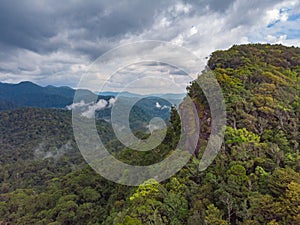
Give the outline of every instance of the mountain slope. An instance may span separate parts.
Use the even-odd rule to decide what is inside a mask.
[[[111,216],[104,224],[123,224],[149,224],[153,223],[168,224],[239,224],[243,225],[254,224],[300,224],[300,157],[299,153],[300,133],[300,49],[278,45],[249,45],[234,46],[228,50],[213,52],[208,64],[222,88],[226,104],[227,116],[227,126],[225,134],[225,143],[213,163],[203,172],[198,171],[199,162],[210,134],[210,124],[211,118],[209,106],[205,96],[196,81],[188,87],[188,94],[193,100],[198,110],[200,122],[200,138],[196,155],[187,166],[165,183],[159,184],[154,181],[142,185],[130,196],[126,206],[122,208],[121,212],[117,209],[111,209]]]
[[[228,50],[213,53],[208,63],[222,88],[227,107],[227,125],[224,144],[214,162],[204,171],[198,171],[200,158],[210,133],[210,111],[206,98],[195,81],[187,89],[197,108],[201,126],[198,157],[192,157],[189,163],[176,174],[166,181],[159,183],[152,179],[137,187],[130,187],[114,184],[104,179],[89,168],[76,167],[79,161],[74,160],[74,154],[66,155],[55,161],[53,157],[44,159],[40,158],[33,160],[20,159],[23,154],[17,154],[14,160],[14,149],[18,152],[34,152],[42,137],[57,140],[58,146],[64,146],[72,135],[72,131],[68,130],[70,125],[70,112],[57,110],[25,109],[0,113],[1,142],[0,153],[4,152],[0,166],[0,222],[12,224],[91,224],[116,225],[147,224],[186,225],[204,224],[215,225],[275,225],[300,224],[300,158],[299,151],[300,125],[300,49],[278,45],[242,45],[233,47]],[[155,151],[171,154],[179,137],[180,126],[179,117],[172,109],[171,119],[165,144],[158,147]],[[125,158],[126,163],[149,162],[150,154],[136,155],[126,149],[117,156]],[[108,133],[107,140],[113,151],[119,144],[109,141],[113,133],[105,122],[99,125],[99,132]]]

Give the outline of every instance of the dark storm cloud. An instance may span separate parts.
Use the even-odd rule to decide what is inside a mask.
[[[44,53],[56,51],[63,49],[74,54],[79,53],[87,55],[93,60],[101,54],[114,46],[127,35],[137,35],[150,28],[155,20],[158,13],[179,1],[147,1],[133,0],[121,1],[113,0],[101,1],[97,0],[87,1],[83,1],[67,0],[63,1],[29,0],[25,1],[13,0],[0,0],[0,42],[4,45],[17,48],[26,49],[43,54]],[[192,6],[191,14],[200,14],[208,9],[214,11],[225,12],[233,4],[234,0],[202,0],[196,1],[188,0],[183,2]],[[249,13],[243,11],[243,15],[247,15],[245,21],[252,21],[248,17]],[[234,27],[235,21],[241,22],[242,15],[237,21],[233,19],[232,23]],[[175,20],[176,16],[170,20]]]
[[[1,1],[0,14],[0,28],[1,26],[0,41],[4,44],[10,46],[14,46],[20,48],[24,48],[32,50],[38,50],[49,37],[53,36],[56,32],[54,28],[52,20],[47,11],[37,5],[34,5],[30,3],[25,3],[25,1],[13,1]]]
[[[138,34],[153,24],[156,13],[177,2],[175,1],[145,1],[135,0],[119,1],[115,0],[111,1],[101,1],[97,0],[89,1],[74,1],[70,0],[62,1],[29,0],[25,1],[13,0],[0,0],[0,25],[1,29],[0,38],[0,43],[13,47],[22,48],[41,53],[55,51],[62,49],[70,51],[76,51],[90,55],[92,59],[96,57],[101,53],[112,47],[108,44],[100,45],[96,48],[91,43],[102,42],[103,39],[110,39],[110,42],[118,42],[125,34]],[[221,1],[217,0],[211,1],[187,1],[185,2],[195,7],[195,11],[200,11],[207,5],[214,10],[226,10],[231,4],[231,0]]]
[[[97,43],[99,40],[107,38],[114,40],[121,39],[122,36],[128,33],[134,34],[142,31],[153,23],[155,11],[161,8],[166,4],[161,1],[140,1],[136,0],[132,1],[44,1],[32,0],[26,1],[8,0],[6,1],[2,0],[0,10],[0,25],[1,29],[0,40],[1,43],[12,47],[23,48],[38,52],[55,51],[62,48],[74,51],[78,50],[90,55],[93,57],[99,49],[89,45],[89,42]],[[101,46],[104,50],[109,46]]]

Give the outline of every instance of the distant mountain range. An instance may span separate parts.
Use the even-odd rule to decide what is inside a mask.
[[[132,97],[138,97],[136,98],[145,97],[150,97],[148,96],[155,97],[159,97],[161,98],[175,100],[180,99],[180,100],[184,98],[186,94],[184,93],[177,94],[173,93],[159,94],[151,94],[145,95],[128,92],[99,92],[95,94],[97,94],[101,96],[111,96]]]
[[[25,107],[50,108],[64,108],[69,105],[73,104],[74,93],[75,95],[76,90],[66,86],[58,87],[53,86],[49,85],[45,87],[40,86],[34,83],[28,81],[24,81],[17,84],[3,83],[0,82],[0,110],[12,109],[16,108]],[[111,97],[138,98],[155,97],[166,99],[173,104],[177,104],[177,106],[186,94],[161,94],[141,95],[128,92],[109,92],[93,93],[88,90],[78,90],[80,94],[85,95],[92,95],[94,94],[99,96],[98,98],[108,99]]]
[[[109,103],[111,98],[116,98],[117,101],[114,100],[116,106],[128,105],[135,101],[135,103],[131,110],[129,119],[132,129],[137,130],[145,129],[153,117],[159,117],[168,122],[170,115],[170,109],[172,105],[179,105],[186,94],[171,94],[173,93],[163,94],[141,95],[128,92],[106,92],[96,93],[83,89],[77,90],[64,86],[60,87],[50,86],[43,87],[28,81],[27,81],[16,84],[2,83],[0,81],[0,111],[7,110],[30,107],[33,108],[45,108],[68,109],[73,109],[73,100],[75,93],[84,97],[81,99],[102,99],[108,102],[106,106],[99,108],[94,108],[96,118],[101,120],[110,121],[111,119],[111,104]],[[85,112],[81,115],[93,115],[93,112],[90,112],[90,103],[85,102]]]
[[[16,108],[23,107],[28,107],[51,108],[63,108],[67,105],[72,104],[75,90],[68,87],[59,87],[49,86],[43,87],[28,81],[27,81],[16,84],[0,83],[0,110]]]

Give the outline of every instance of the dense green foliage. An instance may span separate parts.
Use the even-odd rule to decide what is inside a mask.
[[[225,142],[217,157],[207,170],[200,172],[198,168],[201,155],[210,132],[210,111],[205,97],[195,81],[187,89],[198,110],[201,128],[197,151],[188,164],[175,175],[163,183],[159,183],[152,179],[137,187],[130,188],[107,181],[88,167],[79,154],[72,136],[70,112],[55,110],[25,109],[1,112],[0,133],[0,220],[12,224],[115,224],[122,225],[162,224],[175,225],[188,224],[193,225],[202,224],[217,225],[238,224],[247,225],[266,224],[271,225],[300,224],[300,158],[299,154],[300,130],[299,122],[300,114],[300,49],[278,45],[243,45],[233,47],[226,51],[218,51],[212,54],[208,64],[213,71],[223,90],[227,109],[227,128],[225,134]],[[99,121],[98,130],[105,140],[106,144],[117,157],[129,163],[138,164],[149,164],[166,155],[175,148],[180,130],[179,115],[172,109],[166,140],[154,151],[157,155],[148,153],[139,154],[126,149],[121,152],[122,146],[110,136],[112,131],[108,123]],[[142,133],[136,135],[142,137],[148,135]]]

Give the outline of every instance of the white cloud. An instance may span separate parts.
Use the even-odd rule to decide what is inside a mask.
[[[190,28],[190,36],[191,36],[198,33],[198,31],[196,27],[195,26],[192,26],[191,30]]]
[[[80,108],[86,107],[90,104],[85,103],[82,99],[81,101],[76,103],[72,103],[71,105],[66,106],[66,109],[71,110],[77,109]]]
[[[157,28],[166,28],[170,26],[171,22],[165,17],[163,17],[158,24]]]
[[[293,42],[295,46],[299,46],[300,35],[295,36],[289,31],[295,29],[300,31],[299,21],[297,22],[289,19],[291,16],[300,14],[299,13],[300,0],[288,0],[286,1],[282,1],[277,3],[265,10],[263,15],[261,24],[257,24],[251,29],[251,33],[248,34],[249,39],[254,42],[269,43],[273,44],[280,43],[288,46],[292,45]]]
[[[287,38],[287,37],[286,33],[285,35],[281,35],[277,37],[272,35],[268,35],[266,38],[266,40],[270,43],[274,43],[281,44],[285,42]]]
[[[178,3],[173,7],[172,7],[168,10],[172,12],[173,10],[177,13],[181,13],[188,14],[190,11],[192,7],[190,4],[184,4],[180,2]]]
[[[66,106],[66,109],[71,110],[78,110],[82,111],[81,115],[88,118],[93,118],[94,116],[95,111],[101,110],[103,109],[112,107],[115,103],[116,99],[114,98],[110,98],[107,102],[105,99],[101,99],[97,101],[97,102],[93,104],[89,103],[85,103],[83,100],[77,103],[73,103],[70,105]]]
[[[166,105],[163,105],[163,106],[159,104],[161,103],[157,102],[156,101],[155,107],[162,110],[166,109],[170,109],[170,107]]]
[[[14,82],[17,82],[29,80],[33,81],[41,85],[47,85],[51,84],[56,85],[60,84],[63,85],[70,85],[75,88],[82,74],[86,71],[88,58],[84,55],[80,56],[67,52],[62,51],[54,52],[47,54],[42,54],[34,52],[29,50],[23,49],[16,49],[0,61],[0,68],[7,72],[0,72],[0,79],[4,82],[10,80],[14,80]]]
[[[115,98],[110,98],[109,101],[109,107],[111,107],[115,104],[116,100]]]
[[[170,107],[165,105],[161,107],[161,110],[168,109],[170,109]]]
[[[89,118],[93,118],[95,113],[95,111],[103,109],[107,107],[108,102],[106,100],[102,99],[101,98],[98,102],[92,105],[89,105],[87,110],[82,113],[82,116]]]

